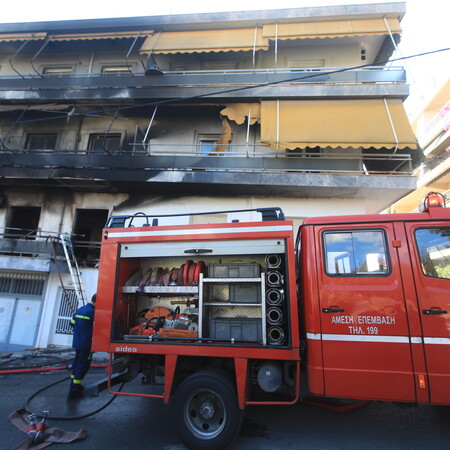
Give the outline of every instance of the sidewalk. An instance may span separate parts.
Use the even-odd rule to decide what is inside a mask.
[[[58,366],[63,365],[67,366],[70,365],[74,357],[75,350],[71,347],[55,346],[51,346],[47,348],[36,348],[13,352],[0,352],[0,371],[10,368],[15,368],[19,369],[24,368]],[[105,353],[93,353],[93,364],[103,364],[108,361],[107,354]]]

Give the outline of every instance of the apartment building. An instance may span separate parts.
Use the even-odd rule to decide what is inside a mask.
[[[71,344],[67,321],[78,301],[59,240],[62,232],[71,236],[87,298],[95,292],[101,230],[109,215],[142,212],[149,214],[192,213],[278,206],[298,225],[307,216],[378,212],[415,189],[414,168],[421,156],[402,104],[409,91],[401,62],[386,64],[400,39],[405,3],[383,3],[366,5],[51,22],[0,24],[0,350]],[[234,221],[236,214],[219,212],[211,216],[175,217],[170,222]],[[248,212],[243,218],[253,219],[255,213]]]
[[[417,211],[422,200],[431,192],[441,193],[449,203],[450,199],[450,78],[446,75],[450,66],[447,61],[447,71],[444,67],[439,72],[442,76],[432,81],[426,90],[421,91],[420,99],[412,107],[412,126],[424,155],[423,162],[414,170],[417,177],[417,189],[407,195],[392,206],[392,212],[410,212]]]

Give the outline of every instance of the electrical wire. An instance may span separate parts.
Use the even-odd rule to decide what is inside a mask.
[[[368,67],[374,67],[373,63],[366,64],[328,71],[288,78],[281,80],[274,81],[257,84],[219,90],[217,91],[185,97],[181,97],[170,99],[154,101],[135,105],[121,106],[112,108],[108,108],[89,112],[72,113],[70,117],[82,117],[94,114],[109,112],[116,112],[135,109],[144,107],[175,103],[207,97],[211,97],[219,95],[264,87],[319,77],[329,75],[351,71]],[[450,50],[450,48],[443,48],[421,53],[377,62],[376,65],[382,66],[390,62],[396,62],[443,52]],[[15,122],[9,122],[1,124],[1,126],[8,126],[20,124],[43,122],[53,120],[66,119],[68,115],[59,115],[61,116],[43,118],[37,119],[23,120]]]

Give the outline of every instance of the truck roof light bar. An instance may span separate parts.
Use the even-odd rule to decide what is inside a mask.
[[[167,217],[193,216],[198,215],[226,214],[231,213],[237,213],[250,212],[254,211],[260,213],[262,217],[262,221],[279,221],[286,220],[283,211],[278,207],[268,207],[266,208],[231,210],[217,211],[181,214],[164,214],[152,215],[139,212],[132,215],[123,215],[111,216],[106,223],[105,228],[120,228],[133,227],[133,221],[136,219],[144,219],[145,223],[141,226],[150,226],[149,220],[151,219],[151,226],[158,226],[160,218]]]

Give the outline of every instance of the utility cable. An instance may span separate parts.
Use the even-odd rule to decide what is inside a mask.
[[[230,93],[270,86],[320,77],[340,73],[351,71],[368,67],[378,66],[382,66],[390,62],[396,62],[443,52],[450,50],[450,48],[443,48],[435,50],[421,53],[377,62],[376,64],[371,63],[339,69],[294,77],[287,78],[282,80],[260,83],[255,85],[235,87],[212,92],[185,97],[181,97],[170,99],[154,101],[135,105],[121,106],[88,112],[80,113],[73,112],[72,117],[82,117],[94,114],[109,112],[116,112],[130,110],[144,107],[151,106],[175,103],[220,95]],[[68,115],[60,115],[60,116],[11,122],[0,124],[3,126],[9,126],[9,125],[41,122],[60,119],[66,119]]]

